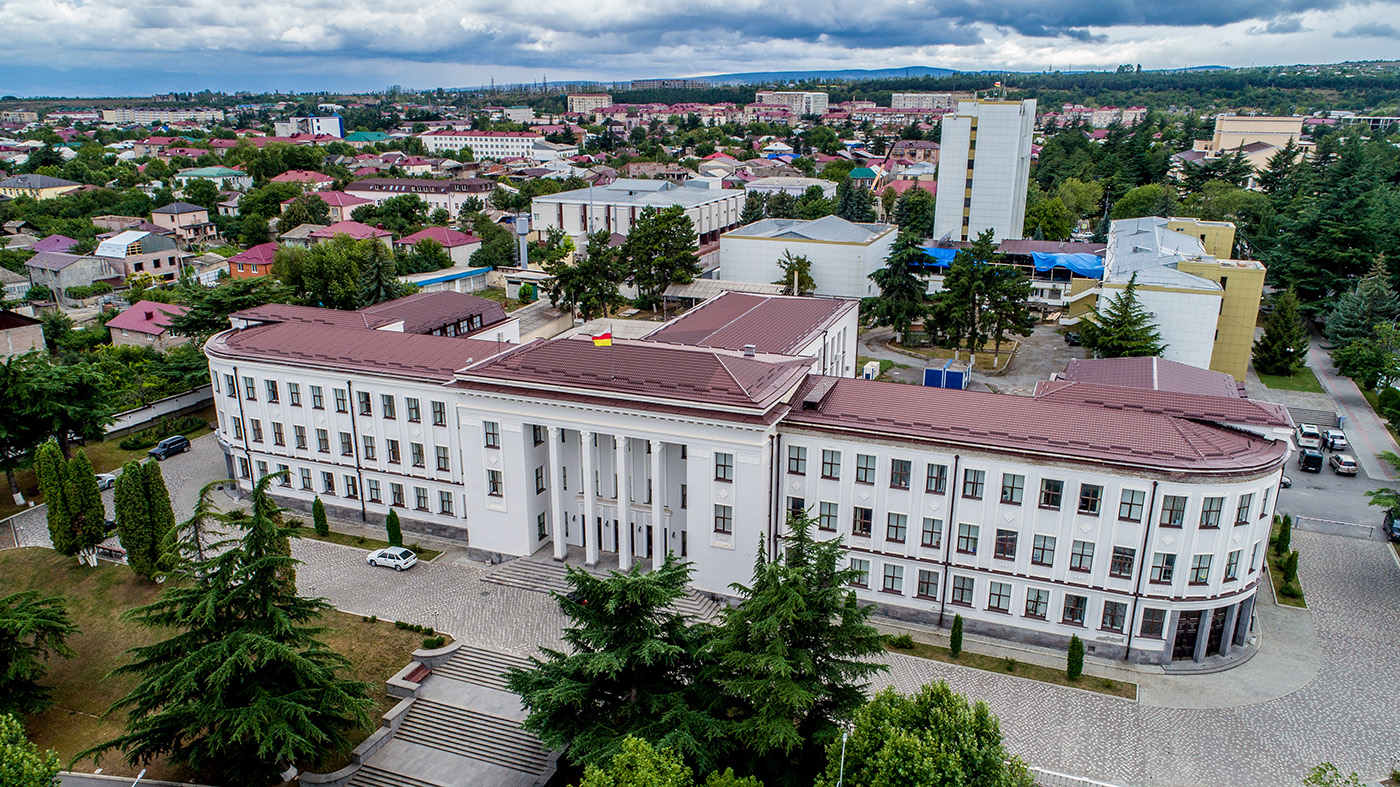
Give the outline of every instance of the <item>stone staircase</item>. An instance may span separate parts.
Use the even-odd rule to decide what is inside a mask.
[[[566,579],[566,564],[551,559],[545,560],[524,558],[506,562],[488,572],[481,581],[543,593],[556,592],[564,595],[572,589]],[[719,604],[692,590],[688,590],[686,595],[676,602],[676,612],[699,621],[709,621],[719,613]],[[575,566],[595,576],[606,576],[606,571]]]
[[[363,765],[348,782],[347,787],[441,787],[435,783],[418,779],[367,765]]]
[[[1324,429],[1337,427],[1339,424],[1338,413],[1330,411],[1289,406],[1287,409],[1296,424],[1309,423]]]
[[[548,764],[548,755],[534,736],[520,729],[517,722],[497,717],[471,709],[419,698],[415,702],[396,732],[395,738],[409,743],[413,743],[506,768],[538,775],[543,774]]]
[[[463,644],[449,660],[433,669],[434,676],[456,680],[504,692],[509,690],[506,685],[505,672],[512,667],[528,668],[530,664],[526,659],[494,651],[480,649]]]

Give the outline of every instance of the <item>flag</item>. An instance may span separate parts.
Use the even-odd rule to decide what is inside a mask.
[[[995,83],[995,87],[1002,87],[1002,82],[998,81],[996,82]]]
[[[610,330],[609,330],[602,333],[592,336],[593,343],[597,346],[604,347],[612,345],[612,335]]]

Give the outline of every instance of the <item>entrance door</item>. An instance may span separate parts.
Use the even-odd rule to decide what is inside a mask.
[[[615,518],[612,523],[613,524],[612,533],[612,540],[611,551],[619,551],[619,523]]]
[[[1173,660],[1193,659],[1202,615],[1201,611],[1191,611],[1189,612],[1181,612],[1179,616],[1172,656]]]
[[[653,525],[647,525],[646,530],[646,557],[650,559],[653,555]]]
[[[1206,655],[1220,655],[1221,647],[1227,614],[1227,608],[1216,608],[1211,617],[1206,651]]]

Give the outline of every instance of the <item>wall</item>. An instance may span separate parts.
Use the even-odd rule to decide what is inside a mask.
[[[199,410],[208,405],[213,398],[213,392],[210,384],[186,392],[154,401],[145,407],[126,411],[116,415],[113,423],[107,427],[104,439],[113,439],[138,431],[161,419],[182,415]]]
[[[1184,261],[1178,264],[1178,269],[1223,284],[1223,297],[1217,322],[1217,336],[1214,343],[1209,368],[1232,375],[1239,381],[1244,382],[1250,360],[1266,271],[1258,262],[1224,260],[1220,262],[1200,262]]]
[[[42,349],[46,346],[41,323],[0,330],[0,359],[23,354],[30,351]]]
[[[1210,368],[1216,340],[1216,329],[1222,306],[1222,294],[1218,291],[1190,290],[1139,285],[1135,292],[1142,307],[1152,314],[1162,342],[1166,347],[1161,357],[1204,369]],[[1099,312],[1106,311],[1112,301],[1118,297],[1125,285],[1106,284],[1098,299]]]
[[[896,237],[895,227],[867,244],[810,241],[788,238],[765,238],[745,237],[738,231],[720,236],[720,278],[725,280],[758,283],[772,283],[782,274],[776,262],[789,250],[794,256],[806,256],[812,263],[811,273],[816,285],[815,295],[851,298],[860,298],[876,293],[868,275],[883,266]]]

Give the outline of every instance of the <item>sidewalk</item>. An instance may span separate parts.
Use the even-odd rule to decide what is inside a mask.
[[[1326,351],[1321,348],[1319,337],[1312,332],[1308,354],[1308,366],[1313,370],[1325,391],[1332,396],[1337,411],[1345,417],[1345,430],[1357,460],[1370,478],[1380,481],[1397,479],[1395,469],[1378,456],[1381,452],[1388,451],[1400,454],[1400,448],[1382,420],[1376,415],[1355,383],[1350,379],[1337,374]]]

